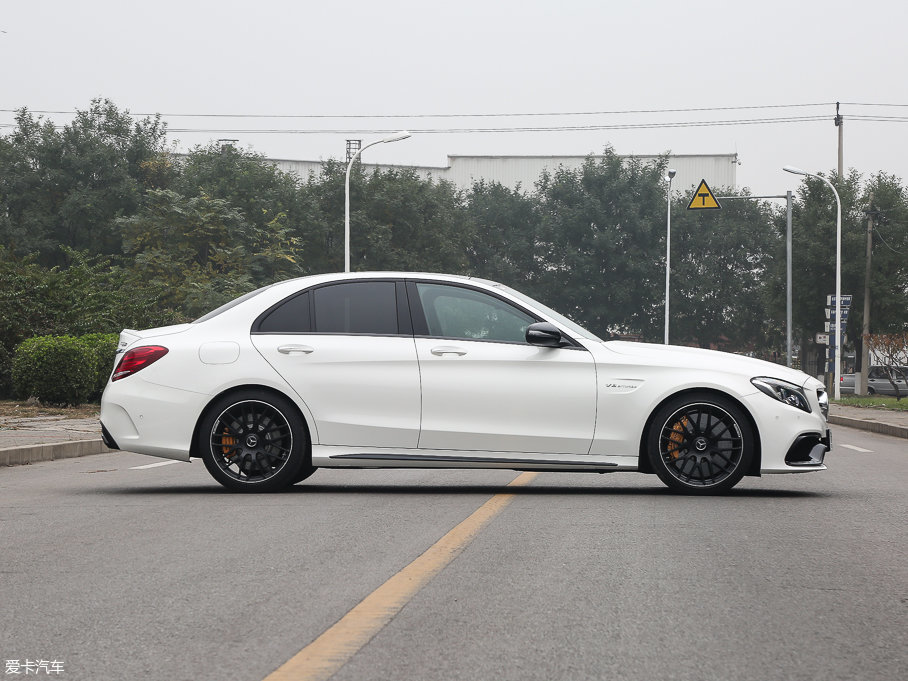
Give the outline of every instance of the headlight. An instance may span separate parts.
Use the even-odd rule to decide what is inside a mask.
[[[751,383],[762,392],[771,397],[789,405],[800,409],[809,413],[811,409],[806,397],[801,388],[794,384],[778,379],[766,377],[757,377],[751,379]]]
[[[817,391],[818,400],[822,414],[823,414],[824,418],[828,418],[829,408],[829,403],[828,396],[825,390],[819,388]]]

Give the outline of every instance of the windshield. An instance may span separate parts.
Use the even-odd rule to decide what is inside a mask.
[[[504,285],[491,282],[488,282],[525,303],[541,311],[569,330],[570,332],[579,337],[589,340],[604,342],[598,337],[563,315],[555,311],[532,298]]]

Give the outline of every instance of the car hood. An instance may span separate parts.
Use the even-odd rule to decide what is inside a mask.
[[[736,354],[690,347],[619,341],[603,342],[604,347],[617,354],[663,366],[681,366],[687,368],[701,368],[705,370],[730,372],[744,375],[750,378],[761,376],[776,378],[804,387],[810,382],[822,384],[803,372],[778,364]]]

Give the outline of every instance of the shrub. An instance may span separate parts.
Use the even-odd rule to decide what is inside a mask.
[[[94,401],[99,401],[113,369],[119,337],[119,334],[102,334],[98,333],[81,336],[77,339],[84,343],[92,353],[95,378],[93,389],[90,399]]]
[[[0,398],[5,398],[11,396],[12,392],[11,365],[12,363],[12,357],[7,348],[0,343]]]
[[[20,397],[37,399],[47,404],[79,404],[89,399],[96,388],[97,378],[97,362],[91,347],[80,339],[70,336],[41,336],[25,340],[16,348],[12,365],[12,375],[14,390]]]

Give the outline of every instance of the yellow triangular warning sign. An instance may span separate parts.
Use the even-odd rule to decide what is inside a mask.
[[[688,210],[699,210],[722,209],[720,205],[704,179],[702,179],[688,206]]]

